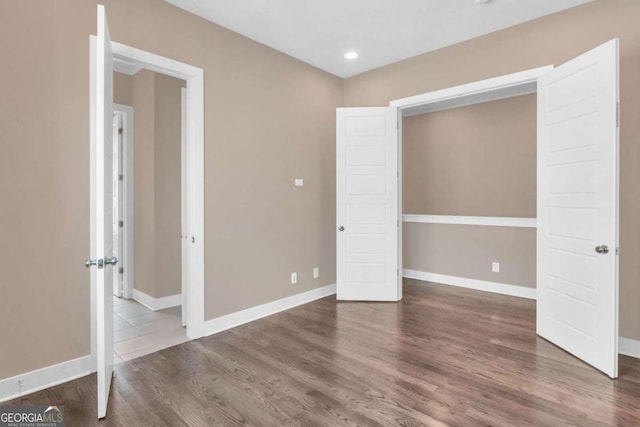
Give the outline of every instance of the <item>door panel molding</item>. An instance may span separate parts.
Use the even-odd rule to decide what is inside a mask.
[[[615,39],[578,57],[540,77],[538,87],[538,179],[537,278],[537,333],[541,336],[614,378],[618,376],[618,143],[619,139],[618,118],[619,41]],[[597,251],[602,245],[609,246],[609,252]]]

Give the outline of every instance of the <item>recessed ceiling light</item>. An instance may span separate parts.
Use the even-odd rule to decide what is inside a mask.
[[[350,51],[346,53],[345,52],[344,57],[347,59],[352,60],[358,58],[358,53],[354,51]]]
[[[475,0],[476,4],[487,4],[492,0]]]

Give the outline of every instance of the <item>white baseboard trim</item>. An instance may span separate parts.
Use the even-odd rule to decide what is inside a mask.
[[[619,348],[618,350],[619,354],[630,356],[636,358],[640,358],[640,341],[620,336],[619,339]]]
[[[137,289],[133,289],[133,299],[141,304],[146,307],[153,311],[161,310],[172,307],[179,306],[182,304],[182,298],[181,294],[177,294],[169,296],[159,298],[155,298]]]
[[[508,284],[472,279],[453,276],[407,269],[403,269],[403,277],[442,284],[472,289],[512,296],[530,299],[536,299],[536,289]]]
[[[213,319],[205,321],[203,330],[206,337],[258,319],[262,318],[326,297],[336,293],[336,285],[332,284],[288,297],[268,303],[260,305]]]
[[[91,355],[87,355],[82,357],[57,364],[8,378],[0,380],[0,403],[42,390],[60,384],[88,375],[94,371]]]

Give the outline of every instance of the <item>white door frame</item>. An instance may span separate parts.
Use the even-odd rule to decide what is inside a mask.
[[[189,255],[186,253],[190,250],[190,245],[188,231],[188,226],[184,213],[181,216],[181,250],[182,256],[181,263],[181,322],[182,326],[186,326],[188,318],[187,289],[187,285],[190,281],[189,270],[186,266],[189,260]],[[187,185],[188,180],[187,173],[188,168],[187,161],[186,147],[187,109],[187,88],[181,88],[181,183],[181,212],[186,212],[186,204],[189,199],[188,194],[190,189]]]
[[[113,185],[113,220],[112,222],[113,248],[112,256],[118,257],[118,263],[113,272],[113,294],[118,297],[123,297],[123,278],[120,274],[119,271],[123,263],[123,239],[124,235],[122,229],[119,225],[122,219],[122,214],[123,204],[120,200],[123,194],[124,189],[121,181],[119,177],[122,175],[122,156],[124,132],[118,131],[123,128],[124,119],[122,114],[113,109],[112,122],[113,135],[112,140],[113,146],[112,148],[114,165],[112,167],[113,173],[112,177]]]
[[[134,233],[134,122],[134,111],[132,106],[113,103],[113,107],[114,113],[120,114],[122,118],[123,137],[122,138],[122,163],[121,168],[123,176],[123,193],[121,197],[122,216],[124,224],[122,228],[122,253],[121,266],[124,270],[122,293],[122,298],[129,299],[133,298],[133,288],[135,268],[134,255],[135,244]]]
[[[402,204],[402,186],[403,182],[402,161],[402,149],[403,145],[402,130],[402,118],[432,112],[498,100],[537,92],[537,82],[538,78],[552,70],[555,66],[550,65],[462,85],[391,101],[389,105],[398,109],[398,170],[399,174],[398,185],[399,209],[398,218],[403,219]],[[402,219],[399,223],[398,242],[398,267],[403,273],[403,259],[402,248],[403,224]]]
[[[185,149],[187,169],[186,176],[188,180],[186,184],[189,189],[185,203],[183,204],[187,236],[191,242],[191,249],[188,253],[189,281],[185,298],[189,308],[186,323],[186,334],[188,338],[195,339],[204,336],[205,314],[204,271],[204,74],[203,69],[112,41],[112,54],[115,59],[136,64],[146,69],[186,81],[187,110],[186,115],[186,145]],[[95,303],[95,291],[92,286],[91,293],[91,352],[95,371],[97,352],[96,344]],[[91,60],[90,66],[92,74],[94,65]],[[92,236],[95,230],[91,230]]]

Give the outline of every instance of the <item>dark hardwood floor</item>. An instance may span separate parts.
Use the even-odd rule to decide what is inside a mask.
[[[599,426],[640,426],[640,360],[620,356],[620,379],[612,380],[535,335],[535,305],[533,301],[438,285],[421,285],[407,279],[402,303],[338,303],[332,296],[216,335],[186,343],[117,365],[107,418],[97,424],[95,402],[95,375],[84,378],[18,399],[11,404],[64,404],[67,425],[174,426],[247,425],[264,426],[447,425],[555,426],[560,425]]]

